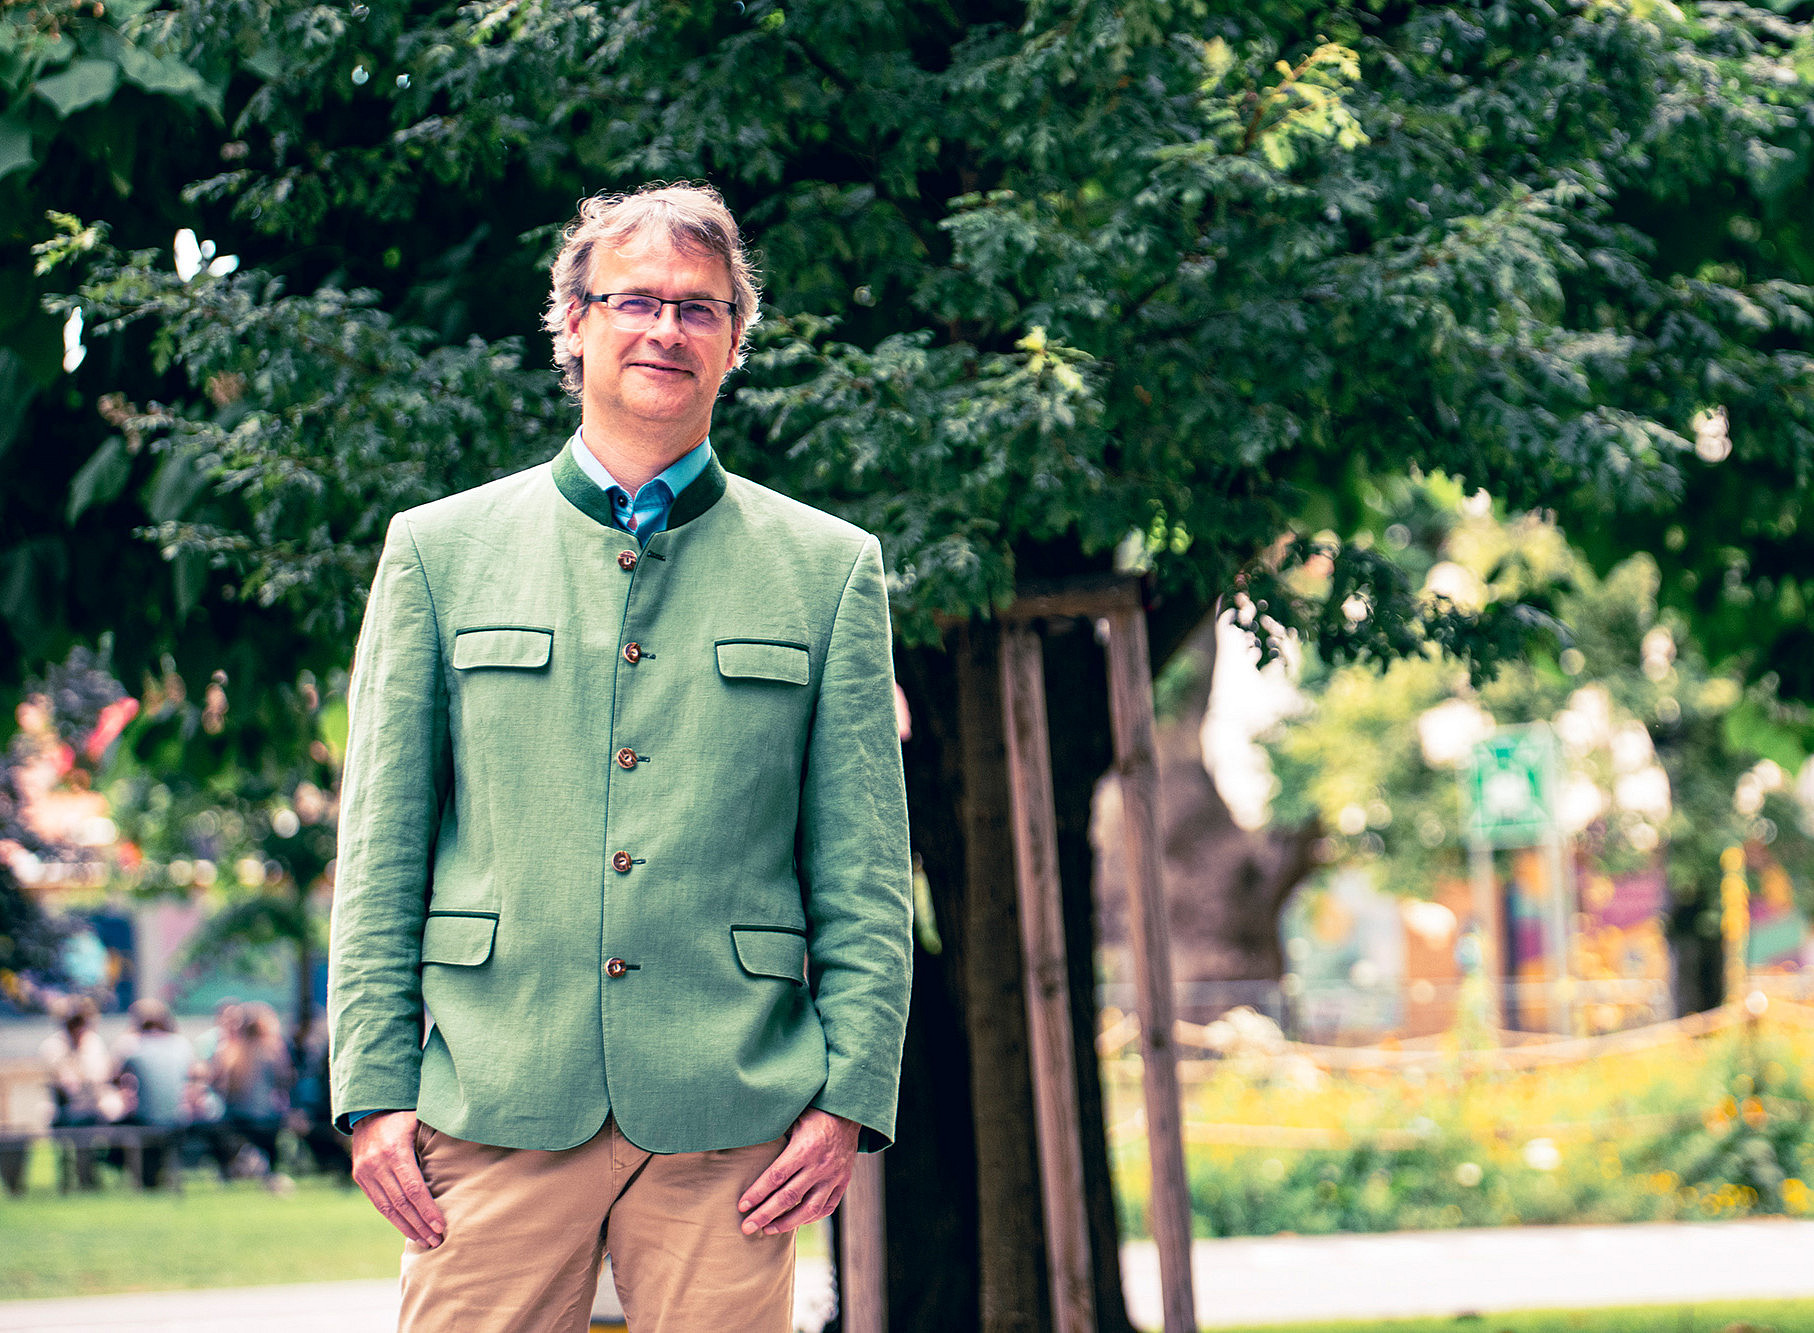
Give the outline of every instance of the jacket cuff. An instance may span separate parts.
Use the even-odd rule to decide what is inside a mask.
[[[373,1109],[342,1113],[334,1120],[334,1127],[341,1133],[350,1135],[353,1127],[360,1121],[370,1116],[408,1108],[377,1108]]]

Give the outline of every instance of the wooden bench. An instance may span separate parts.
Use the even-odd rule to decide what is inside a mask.
[[[143,1168],[146,1150],[162,1149],[164,1153],[159,1179],[177,1192],[181,1192],[181,1164],[177,1157],[182,1137],[181,1131],[160,1127],[124,1124],[105,1124],[88,1126],[53,1126],[48,1133],[57,1151],[59,1189],[66,1193],[77,1184],[93,1185],[93,1162],[96,1151],[118,1150],[123,1154],[125,1174],[131,1186],[141,1187],[144,1181]]]
[[[8,1193],[15,1196],[23,1194],[25,1189],[25,1169],[31,1145],[45,1136],[43,1132],[35,1130],[0,1129],[0,1182]]]

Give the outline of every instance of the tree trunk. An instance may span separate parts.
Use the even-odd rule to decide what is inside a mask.
[[[1672,966],[1675,1007],[1679,1015],[1716,1009],[1724,999],[1724,941],[1717,935],[1703,934],[1703,923],[1710,912],[1704,900],[1696,899],[1677,903],[1669,913],[1667,927]]]
[[[1049,626],[1046,638],[1046,686],[1049,705],[1059,864],[1064,906],[1079,1116],[1083,1141],[1083,1189],[1092,1253],[1097,1328],[1103,1333],[1134,1333],[1127,1314],[1119,1261],[1121,1236],[1109,1160],[1100,1066],[1094,1037],[1098,1027],[1095,856],[1089,837],[1095,780],[1113,764],[1106,661],[1087,622],[1058,622]]]
[[[1049,1326],[1025,995],[1018,920],[999,662],[999,628],[992,622],[958,629],[953,646],[958,687],[958,719],[964,778],[959,799],[964,838],[963,928],[957,946],[970,1065],[978,1190],[978,1249],[981,1260],[979,1297],[982,1333],[1038,1333]]]
[[[1311,850],[1318,831],[1313,827],[1256,833],[1238,827],[1204,764],[1201,735],[1216,652],[1214,615],[1199,624],[1180,649],[1195,658],[1194,682],[1178,710],[1160,721],[1155,734],[1159,773],[1161,830],[1168,912],[1174,947],[1174,974],[1177,982],[1274,982],[1283,974],[1283,955],[1277,922],[1291,892],[1316,865]],[[1125,940],[1126,870],[1120,844],[1118,791],[1112,776],[1103,780],[1098,867],[1104,937],[1117,946]],[[1179,1016],[1199,1021],[1214,1017],[1213,1007],[1180,1007]]]
[[[996,627],[985,623],[953,631],[948,651],[902,652],[899,672],[913,713],[914,733],[906,748],[913,839],[931,888],[941,953],[918,950],[896,1146],[886,1156],[891,1333],[946,1333],[954,1329],[1045,1330],[1050,1322],[1012,853]],[[1095,940],[1089,819],[1091,791],[1110,758],[1105,667],[1086,624],[1059,623],[1047,643],[1047,677],[1084,1169],[1098,1324],[1103,1333],[1130,1333],[1119,1274],[1119,1242],[1095,1046]]]
[[[936,649],[897,653],[898,674],[913,716],[913,736],[904,746],[912,839],[929,887],[933,921],[916,921],[916,947],[895,1144],[884,1156],[889,1333],[933,1333],[978,1327],[981,1258],[978,1246],[979,1187],[960,955],[965,922],[965,838],[958,805],[964,777],[957,731],[957,685],[952,659]],[[936,954],[925,947],[935,931],[941,946]]]

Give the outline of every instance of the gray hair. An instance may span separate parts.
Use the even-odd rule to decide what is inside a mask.
[[[562,246],[552,266],[552,289],[543,324],[554,342],[554,361],[567,391],[578,397],[583,383],[583,365],[565,346],[566,318],[570,307],[585,296],[597,247],[618,250],[651,231],[658,231],[676,249],[698,256],[714,256],[723,260],[731,278],[737,323],[736,366],[746,359],[749,330],[760,320],[758,275],[746,251],[736,223],[718,192],[708,185],[655,183],[628,194],[601,194],[581,202],[578,215],[562,233]]]

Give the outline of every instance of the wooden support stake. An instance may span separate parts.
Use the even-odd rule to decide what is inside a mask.
[[[1136,608],[1110,611],[1107,656],[1114,749],[1122,799],[1129,874],[1128,907],[1138,1009],[1151,1176],[1151,1221],[1159,1258],[1164,1333],[1194,1333],[1196,1327],[1191,1259],[1191,1219],[1182,1141],[1181,1108],[1174,1039],[1168,912],[1163,888],[1150,662],[1144,613]]]
[[[1479,950],[1480,978],[1484,984],[1484,1019],[1489,1029],[1495,1033],[1509,1025],[1505,1001],[1509,979],[1504,968],[1503,934],[1497,905],[1498,889],[1493,853],[1488,844],[1476,840],[1469,843],[1469,854],[1472,897],[1472,912]]]
[[[1084,1209],[1081,1130],[1077,1094],[1044,678],[1042,641],[1030,625],[1004,625],[1001,644],[1002,695],[1009,768],[1018,903],[1025,976],[1051,1303],[1056,1333],[1093,1333],[1096,1327],[1090,1246]]]
[[[879,1154],[861,1152],[856,1159],[851,1182],[840,1205],[840,1310],[844,1333],[886,1333],[886,1265],[882,1161]]]

